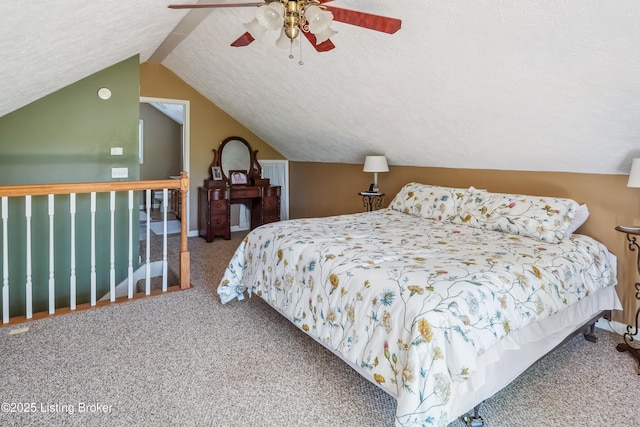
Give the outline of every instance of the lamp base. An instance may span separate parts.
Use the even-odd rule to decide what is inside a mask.
[[[371,183],[368,191],[371,192],[379,192],[379,189],[375,183]]]

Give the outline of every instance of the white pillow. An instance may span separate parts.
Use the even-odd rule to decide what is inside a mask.
[[[589,210],[586,204],[581,204],[576,210],[575,214],[570,223],[567,229],[564,234],[564,238],[570,237],[579,227],[585,223],[588,218],[590,214]]]
[[[449,222],[452,218],[458,214],[459,207],[465,196],[470,190],[479,191],[474,189],[444,187],[413,182],[411,182],[402,187],[389,205],[389,208],[405,213],[413,215],[445,222]]]
[[[496,193],[486,192],[475,194],[469,203],[463,203],[460,214],[454,218],[451,222],[465,224],[471,227],[498,231],[535,238],[541,241],[556,243],[565,237],[565,233],[579,206],[577,202],[572,199],[504,193]]]

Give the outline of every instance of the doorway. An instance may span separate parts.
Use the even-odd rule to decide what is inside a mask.
[[[165,116],[180,128],[174,142],[163,141],[165,148],[152,146],[158,142],[153,138],[144,138],[145,129],[148,133],[150,123],[141,123],[141,136],[139,142],[141,167],[140,172],[140,179],[170,179],[179,175],[180,171],[185,171],[190,178],[190,102],[186,100],[171,99],[150,97],[140,97],[141,108],[149,108]],[[168,159],[163,169],[147,167],[149,162],[153,161],[153,157],[143,153],[151,153],[154,149],[159,152],[166,153],[167,145],[175,144],[169,151],[178,153],[181,160],[174,167],[170,163],[173,159]],[[189,235],[197,236],[197,230],[190,231],[190,191],[187,191],[185,211],[180,220],[186,222],[186,227]],[[163,155],[167,156],[176,157],[169,154]]]

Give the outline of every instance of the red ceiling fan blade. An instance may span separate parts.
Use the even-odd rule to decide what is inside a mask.
[[[392,34],[398,31],[401,27],[401,20],[362,12],[338,8],[330,6],[323,6],[328,11],[332,11],[335,21],[341,22],[369,29]]]
[[[251,35],[249,32],[245,32],[245,33],[232,43],[231,42],[231,46],[236,47],[243,47],[248,45],[254,41],[255,40]]]
[[[335,48],[335,46],[329,38],[320,44],[316,44],[316,38],[314,34],[307,32],[301,30],[300,32],[306,37],[316,50],[318,52],[326,52],[331,50]]]

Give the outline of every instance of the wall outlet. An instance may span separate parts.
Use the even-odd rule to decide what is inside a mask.
[[[112,168],[112,175],[111,173],[112,178],[128,178],[128,168],[124,167],[126,168]]]
[[[123,147],[111,147],[110,150],[110,155],[115,156],[122,156],[123,154]]]

